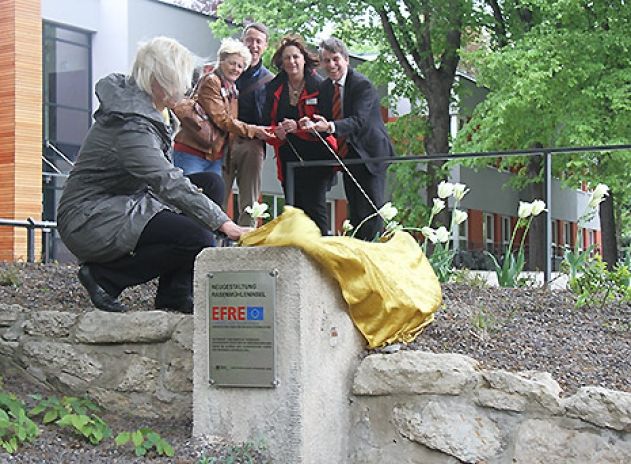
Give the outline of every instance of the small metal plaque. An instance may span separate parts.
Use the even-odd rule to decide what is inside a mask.
[[[277,271],[252,271],[218,272],[209,275],[208,292],[209,382],[216,386],[245,387],[273,387],[277,386],[275,351],[275,290]]]

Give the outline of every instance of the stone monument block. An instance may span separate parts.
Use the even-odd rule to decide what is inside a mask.
[[[195,436],[212,435],[236,442],[261,439],[268,447],[274,462],[293,464],[338,463],[347,462],[349,448],[351,384],[365,342],[351,321],[338,285],[312,260],[299,249],[284,247],[235,247],[207,249],[198,256],[195,269],[193,432]],[[214,276],[225,272],[249,274],[253,271],[263,271],[275,274],[274,317],[274,359],[275,383],[265,387],[236,387],[212,384],[209,359],[214,357],[209,344],[213,299],[210,283]]]

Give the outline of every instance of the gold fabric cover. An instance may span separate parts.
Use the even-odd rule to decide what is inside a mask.
[[[414,238],[406,232],[396,232],[387,242],[371,243],[348,237],[334,236],[322,237],[317,226],[302,210],[286,206],[283,214],[265,225],[243,236],[240,244],[246,246],[289,246],[301,249],[315,260],[339,283],[343,297],[349,306],[349,313],[354,323],[366,339],[371,348],[397,342],[407,343],[413,340],[423,328],[433,321],[434,313],[442,303],[442,295],[439,282],[430,264]]]

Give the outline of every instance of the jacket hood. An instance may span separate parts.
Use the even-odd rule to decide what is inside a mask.
[[[95,92],[100,103],[100,106],[95,115],[97,119],[102,116],[110,116],[114,114],[125,115],[138,115],[148,119],[153,123],[159,126],[164,126],[164,122],[161,115],[154,106],[150,96],[138,87],[132,78],[121,74],[114,73],[103,78],[97,82]]]

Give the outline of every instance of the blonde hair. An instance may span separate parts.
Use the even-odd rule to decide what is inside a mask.
[[[195,65],[195,58],[188,49],[175,40],[167,37],[155,37],[147,42],[140,44],[134,60],[131,75],[139,87],[153,97],[152,86],[152,80],[161,86],[168,97],[175,99],[181,99],[190,85],[190,81]]]
[[[240,55],[243,59],[245,64],[244,69],[249,67],[251,62],[252,58],[251,54],[249,50],[241,41],[231,38],[227,38],[222,40],[217,56],[219,62],[223,61],[228,55],[236,54]]]

